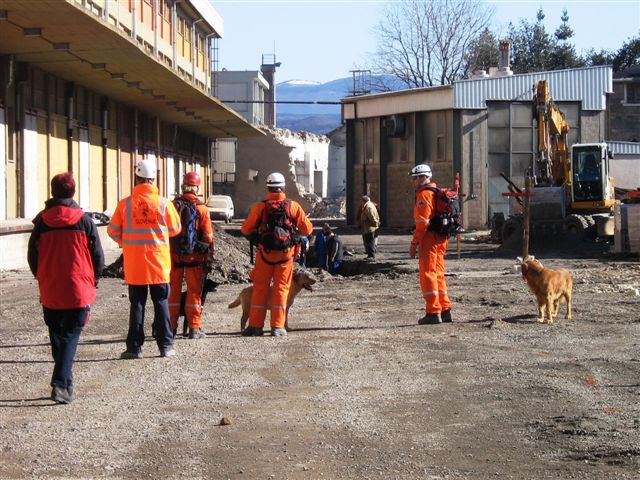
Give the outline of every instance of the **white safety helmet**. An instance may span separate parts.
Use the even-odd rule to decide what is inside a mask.
[[[285,179],[283,175],[277,172],[273,172],[275,173],[271,173],[267,178],[267,182],[266,180],[267,187],[284,187],[285,185]]]
[[[146,159],[138,162],[136,166],[135,173],[136,176],[147,179],[155,179],[157,174],[157,169],[155,160],[150,159]]]
[[[409,173],[409,175],[413,177],[422,176],[431,177],[432,175],[431,167],[425,164],[419,164],[414,167]]]

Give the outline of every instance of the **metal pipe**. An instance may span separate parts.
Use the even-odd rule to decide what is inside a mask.
[[[108,204],[108,197],[107,193],[108,189],[108,167],[107,163],[108,159],[108,108],[108,101],[103,98],[102,111],[102,189],[103,211],[107,210]]]

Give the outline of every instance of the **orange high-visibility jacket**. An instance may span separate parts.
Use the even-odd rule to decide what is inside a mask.
[[[157,187],[153,184],[143,183],[135,186],[132,195],[119,202],[109,224],[107,232],[111,238],[123,248],[125,283],[132,285],[144,285],[169,283],[170,279],[171,260],[169,238],[178,234],[181,228],[179,215],[171,201],[159,195]]]
[[[425,186],[436,187],[436,183],[431,182],[420,188],[423,188],[416,193],[416,198],[414,210],[414,216],[415,228],[412,241],[411,243],[417,245],[421,242],[429,225],[430,220],[433,216],[435,208],[435,196],[433,191],[424,189]]]
[[[302,207],[296,202],[291,199],[290,212],[294,222],[301,236],[307,236],[311,234],[313,230],[313,225],[308,219]],[[248,217],[243,223],[241,227],[241,233],[246,236],[252,234],[259,226],[262,220],[263,212],[265,206],[264,202],[259,202],[252,207]],[[261,244],[259,248],[261,253],[268,261],[275,262],[279,262],[293,257],[295,246],[285,251],[274,251],[268,252],[264,251]],[[265,200],[284,200],[286,197],[285,193],[267,193]]]

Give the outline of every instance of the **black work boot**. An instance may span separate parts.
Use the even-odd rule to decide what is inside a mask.
[[[434,324],[438,324],[442,323],[442,319],[439,313],[427,313],[424,317],[419,320],[418,319],[418,324],[421,325]]]
[[[64,404],[68,404],[73,401],[72,394],[69,394],[68,389],[57,386],[54,386],[51,394],[51,398],[54,402]]]
[[[263,336],[263,332],[264,333],[262,328],[254,327],[247,327],[242,331],[241,335],[244,336]]]
[[[451,309],[443,311],[442,311],[440,315],[443,323],[451,323],[452,321]]]

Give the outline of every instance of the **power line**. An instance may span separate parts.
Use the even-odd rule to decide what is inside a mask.
[[[307,104],[330,105],[339,105],[343,102],[335,101],[286,101],[278,100],[274,101],[264,100],[220,100],[221,102],[226,103],[236,103],[247,104],[251,103],[276,104]]]

